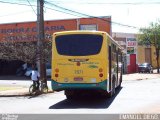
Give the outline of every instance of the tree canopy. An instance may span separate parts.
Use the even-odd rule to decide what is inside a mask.
[[[156,48],[160,48],[160,21],[159,21],[155,23],[151,23],[149,27],[145,28],[141,28],[140,30],[139,39],[139,44],[144,45],[152,45],[156,47]]]
[[[5,41],[0,43],[0,59],[9,60],[19,60],[23,61],[27,63],[31,63],[31,64],[36,62],[37,60],[37,46],[36,42],[21,42],[9,41]],[[49,42],[45,42],[44,47],[44,53],[45,57],[44,55],[45,60],[48,60],[51,56],[51,43]]]
[[[156,51],[156,55],[157,67],[157,71],[159,74],[159,59],[160,43],[160,21],[159,21],[155,23],[152,22],[149,27],[143,28],[140,29],[139,32],[138,38],[140,46],[141,45],[150,46],[154,46]]]

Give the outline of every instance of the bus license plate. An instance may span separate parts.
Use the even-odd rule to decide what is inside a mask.
[[[74,80],[75,81],[83,81],[83,78],[79,77],[75,77]]]

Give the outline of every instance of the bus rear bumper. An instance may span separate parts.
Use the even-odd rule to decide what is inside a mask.
[[[107,80],[102,81],[104,82],[94,83],[59,83],[53,80],[51,82],[52,90],[56,91],[65,90],[70,90],[75,89],[79,90],[77,89],[81,90],[86,89],[101,90],[107,90]]]

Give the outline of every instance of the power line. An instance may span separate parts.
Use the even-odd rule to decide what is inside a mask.
[[[86,14],[75,11],[62,7],[49,2],[45,1],[46,4],[49,4],[57,8],[62,9],[57,11],[61,12],[68,11],[64,13],[67,13],[68,15],[68,12],[72,12],[72,13],[77,14],[79,15],[88,17],[93,18],[97,18],[104,21],[115,24],[122,26],[128,27],[136,29],[140,29],[134,26],[127,25],[123,24],[117,22],[109,21],[105,19],[93,16]],[[52,10],[56,10],[54,9],[52,8]],[[63,10],[65,11],[60,11]],[[46,8],[48,8],[47,6]],[[49,9],[51,9],[50,7]]]
[[[46,7],[48,9],[54,10],[60,12],[68,14],[79,17],[83,17],[81,16],[85,17],[83,16],[91,17],[85,14],[81,13],[68,9],[58,6],[54,4],[50,3],[46,1],[45,2],[45,3],[49,4],[55,7],[56,8],[52,8]],[[58,8],[58,9],[57,10],[57,8]]]
[[[68,14],[79,17],[83,17],[82,16],[73,14],[74,13],[69,13],[64,11],[51,8],[47,7],[44,7],[51,10],[60,12]]]
[[[107,4],[111,5],[109,4],[114,5],[142,5],[155,4],[160,4],[160,2],[91,2],[77,1],[65,1],[61,0],[61,1],[52,0],[49,2],[54,2],[58,4],[68,4],[66,3],[71,4]]]
[[[12,4],[18,5],[29,6],[31,5],[21,3],[17,3],[9,2],[0,1],[0,3],[5,3],[10,4],[14,5]],[[35,6],[37,5],[33,5],[31,6]]]
[[[127,2],[129,3],[84,3],[87,4],[105,4],[118,5],[142,5],[155,4],[160,4],[160,2],[135,2],[131,3]]]
[[[89,15],[78,12],[68,9],[65,8],[54,4],[46,1],[44,2],[53,6],[62,10],[63,10],[74,13],[79,14],[84,16],[91,17]]]
[[[122,26],[128,27],[136,29],[140,29],[134,26],[127,25],[123,24],[117,22],[109,21],[105,19],[97,17],[82,13],[72,10],[59,6],[49,2],[45,1],[46,4],[49,4],[57,8],[59,8],[59,10],[57,9],[55,9],[47,7],[45,8],[52,10],[64,13],[69,14],[74,16],[83,17],[81,16],[85,17],[84,16],[86,17],[97,18],[104,21],[115,24]],[[31,5],[29,1],[27,0],[28,1],[30,5],[26,4],[18,3],[8,2],[0,1],[0,3],[2,3],[15,4],[19,5],[32,6],[30,7],[35,6],[37,5]]]
[[[37,5],[33,5],[29,4],[31,5],[25,4],[16,3],[8,2],[0,1],[0,3],[5,3],[10,4],[14,5],[12,4],[18,5],[31,6],[35,6]],[[62,11],[54,9],[48,7],[44,7],[51,10],[59,11],[57,12],[62,12]],[[75,16],[74,14],[68,13],[63,11],[63,13],[70,14],[70,15],[74,15]],[[5,16],[9,16],[9,14],[7,15],[3,15]],[[0,16],[0,17],[4,17],[2,16]],[[77,16],[80,17],[82,16]],[[29,0],[27,0],[27,1],[28,1]],[[17,12],[17,14],[18,14],[18,13]]]
[[[37,14],[29,1],[30,0],[27,0],[33,11],[36,15],[37,15]]]

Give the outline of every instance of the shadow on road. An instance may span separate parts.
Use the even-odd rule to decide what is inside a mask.
[[[30,77],[24,76],[8,75],[0,75],[0,80],[9,80],[13,81],[11,80],[24,81],[30,81],[32,79]],[[47,77],[47,81],[51,81],[51,77]]]
[[[95,97],[90,97],[92,96],[88,97],[87,96],[74,100],[68,100],[66,99],[53,105],[48,108],[51,109],[68,109],[83,108],[95,108],[99,109],[103,108],[107,108],[111,105],[113,101],[119,93],[121,91],[122,87],[121,88],[116,90],[116,94],[111,98],[109,98],[103,99],[97,96]]]
[[[1,75],[0,78],[0,80],[30,80],[32,78],[24,76],[8,75]]]

